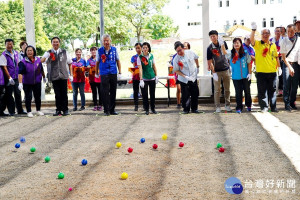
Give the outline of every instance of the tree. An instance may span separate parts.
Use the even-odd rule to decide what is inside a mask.
[[[168,0],[124,0],[120,2],[122,2],[124,9],[122,10],[121,11],[124,16],[133,26],[134,27],[136,36],[139,42],[141,42],[141,37],[145,32],[145,27],[147,23],[147,22],[153,13],[159,13],[164,5],[170,1]]]
[[[10,0],[6,2],[0,2],[1,11],[0,14],[0,19],[1,23],[0,28],[0,40],[1,44],[4,44],[5,38],[10,38],[14,39],[15,43],[15,49],[19,50],[19,45],[18,47],[19,42],[26,39],[25,19],[24,14],[24,8],[22,0]],[[34,12],[35,14],[35,28],[36,42],[37,40],[36,46],[38,54],[40,54],[48,49],[50,45],[50,42],[45,33],[43,29],[43,21],[40,16],[41,9],[39,6],[35,6]],[[1,53],[5,48],[4,46],[5,45],[0,45],[0,49]]]
[[[176,27],[173,26],[173,21],[169,16],[158,14],[154,15],[148,20],[148,21],[146,25],[146,29],[149,29],[151,33],[151,38],[154,39],[158,40],[159,39],[170,37],[172,34],[177,32],[179,27],[178,26]]]

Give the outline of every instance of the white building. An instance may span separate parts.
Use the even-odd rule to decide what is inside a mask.
[[[265,28],[269,28],[272,32],[276,26],[286,26],[294,22],[295,20],[300,19],[300,0],[209,0],[210,22],[210,29],[218,30],[220,33],[224,33],[229,28],[235,25],[240,24],[245,26],[251,29],[251,22],[255,21],[258,26],[258,30]],[[172,3],[177,2],[181,6],[176,8],[174,14],[170,15],[179,26],[179,34],[181,38],[202,38],[202,0],[171,0]],[[182,18],[177,18],[179,14]]]

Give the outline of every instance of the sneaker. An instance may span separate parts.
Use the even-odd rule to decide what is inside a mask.
[[[180,109],[181,108],[181,104],[177,104],[177,109]]]
[[[225,106],[225,110],[228,112],[232,112],[232,108],[231,110],[230,106]]]
[[[103,111],[102,106],[98,106],[97,109],[98,111],[102,111],[102,109]]]
[[[221,113],[221,108],[219,107],[216,108],[216,113]]]
[[[37,111],[37,115],[40,116],[44,116],[44,113],[40,111]]]
[[[138,111],[138,106],[136,104],[134,111]]]
[[[276,109],[278,108],[273,108],[275,109],[271,109],[271,112],[279,113],[277,112],[280,112]]]
[[[249,107],[247,108],[248,112],[251,112],[252,111],[251,107]]]
[[[268,108],[266,107],[260,111],[263,113],[267,113],[268,112]]]
[[[61,116],[62,115],[61,111],[57,111],[52,115],[55,116]]]
[[[83,106],[78,110],[81,111],[85,110],[85,107]]]
[[[157,111],[155,110],[151,110],[152,115],[153,114],[157,114]]]
[[[93,111],[97,111],[98,109],[97,105],[96,107],[95,105]]]
[[[241,110],[236,110],[236,113],[241,114]]]
[[[77,108],[75,107],[74,106],[73,111],[77,111]]]
[[[33,118],[33,116],[32,112],[28,112],[27,115],[29,118]]]
[[[69,110],[65,111],[64,111],[62,115],[65,116],[66,116],[70,115],[68,111]]]

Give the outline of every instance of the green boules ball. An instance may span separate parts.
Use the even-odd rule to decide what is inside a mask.
[[[217,148],[219,148],[223,146],[221,145],[223,144],[219,143],[217,144]]]
[[[35,147],[31,147],[30,151],[33,152],[37,151],[36,150],[36,148]]]
[[[60,172],[58,175],[58,179],[63,179],[64,177],[64,173]]]
[[[49,156],[46,156],[45,159],[46,164],[47,163],[51,160]]]

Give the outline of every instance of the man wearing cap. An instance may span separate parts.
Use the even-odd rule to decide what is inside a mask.
[[[284,63],[283,66],[283,82],[284,80],[283,89],[284,89],[283,93],[283,97],[285,105],[285,109],[288,111],[291,111],[291,109],[297,109],[296,105],[295,104],[298,86],[299,80],[300,67],[297,62],[298,61],[298,57],[297,53],[300,49],[300,42],[299,38],[295,34],[296,28],[295,30],[295,25],[292,24],[287,26],[288,37],[286,37],[282,40],[281,44],[281,48],[280,52],[281,52]]]
[[[250,36],[251,44],[254,48],[256,55],[255,54],[256,67],[256,71],[258,94],[258,98],[260,107],[263,112],[268,112],[269,103],[271,108],[271,112],[278,112],[276,105],[276,85],[277,75],[276,73],[278,68],[280,68],[280,63],[278,57],[277,49],[276,45],[269,40],[270,36],[270,29],[263,29],[261,32],[261,40],[255,40],[255,33],[257,26],[255,22],[252,22],[251,27],[252,25],[252,31]],[[279,74],[280,76],[280,71]]]
[[[221,37],[218,36],[218,32],[215,30],[213,30],[209,32],[210,40],[213,42],[208,46],[207,51],[207,56],[208,66],[212,72],[213,73],[214,85],[214,100],[216,108],[216,113],[220,113],[221,112],[220,103],[220,90],[221,80],[223,80],[224,87],[225,93],[225,110],[229,112],[231,112],[232,111],[230,107],[230,79],[231,75],[230,70],[230,66],[228,61],[225,55],[223,55],[221,48],[221,46],[225,44]]]

